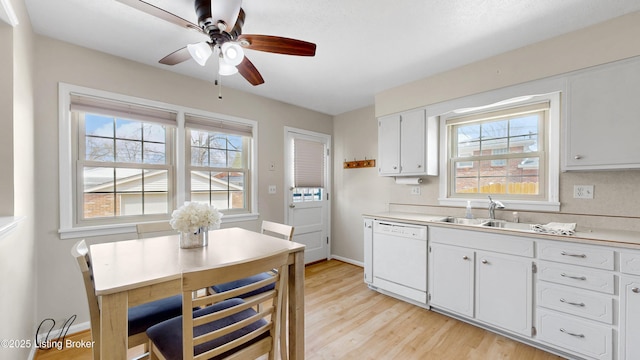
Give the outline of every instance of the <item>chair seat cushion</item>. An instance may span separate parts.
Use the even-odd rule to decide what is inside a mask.
[[[272,277],[271,274],[265,272],[245,278],[223,284],[214,285],[212,288],[216,293],[220,293],[224,292],[244,286],[249,285],[262,280]],[[237,297],[246,298],[266,292],[275,289],[275,283],[273,283],[263,287],[246,293]]]
[[[182,347],[183,343],[182,322],[182,316],[180,316],[153,326],[147,329],[147,335],[166,359],[170,360],[183,359],[183,354]],[[261,319],[251,324],[221,337],[205,343],[196,346],[193,354],[197,355],[243,336],[267,324],[265,320]],[[254,310],[250,308],[238,313],[194,328],[194,337],[216,330],[250,317],[257,314]],[[244,303],[243,299],[235,298],[220,302],[210,306],[194,311],[194,317],[199,317],[208,314],[226,309]],[[234,349],[213,358],[211,359],[221,359],[236,351],[260,340],[268,336],[269,332],[267,331],[253,340]]]
[[[175,296],[159,300],[143,304],[128,309],[128,329],[129,335],[133,335],[144,332],[151,326],[166,320],[182,315],[182,295],[177,295]]]

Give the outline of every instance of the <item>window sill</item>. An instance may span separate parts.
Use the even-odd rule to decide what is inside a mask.
[[[545,212],[556,212],[560,211],[560,202],[532,201],[503,200],[496,197],[496,200],[500,200],[505,206],[505,210],[515,210]],[[476,199],[465,199],[439,198],[439,204],[443,206],[461,207],[462,208],[466,207],[467,201],[470,200],[473,208],[488,208],[488,201]]]
[[[5,217],[0,217],[0,239],[1,239],[14,229],[20,221],[24,220],[25,218],[24,216],[18,217],[9,216]]]
[[[137,234],[136,224],[110,224],[112,225],[90,226],[73,228],[59,229],[58,231],[61,240],[70,239],[85,238],[89,237],[114,235],[123,234]],[[256,220],[259,218],[259,214],[255,213],[243,214],[225,215],[222,219],[222,224],[234,223],[239,222]]]

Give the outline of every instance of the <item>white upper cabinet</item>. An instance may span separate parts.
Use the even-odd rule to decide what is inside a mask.
[[[436,118],[427,119],[425,109],[419,109],[386,116],[378,118],[379,131],[378,136],[379,158],[379,175],[388,176],[402,176],[437,175],[437,146],[438,127]]]
[[[635,59],[605,65],[568,76],[567,119],[565,126],[566,145],[564,149],[564,170],[595,170],[640,168],[640,60]]]

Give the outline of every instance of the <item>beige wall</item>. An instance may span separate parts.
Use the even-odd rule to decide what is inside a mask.
[[[0,57],[0,125],[0,167],[2,171],[0,175],[0,201],[2,209],[1,215],[12,215],[25,219],[18,223],[17,227],[0,239],[0,319],[3,324],[0,328],[0,339],[33,339],[36,323],[35,313],[36,309],[35,296],[37,289],[34,228],[34,174],[33,59],[33,34],[23,1],[13,1],[13,6],[20,24],[13,28],[0,24],[0,42],[3,46],[3,51]],[[32,348],[0,348],[0,359],[26,359]],[[7,58],[12,58],[11,62],[7,63]]]
[[[424,177],[420,196],[410,195],[410,186],[394,184],[393,178],[381,178],[371,169],[342,169],[343,158],[367,156],[377,158],[377,123],[374,117],[479,93],[617,60],[640,55],[640,42],[636,41],[640,29],[640,11],[620,18],[481,61],[377,94],[374,106],[334,117],[334,144],[336,158],[334,171],[335,187],[340,199],[334,203],[334,209],[332,254],[359,262],[363,261],[361,214],[390,209],[436,214],[464,216],[464,208],[438,207],[439,177]],[[575,222],[583,226],[611,228],[624,228],[640,231],[640,193],[635,189],[640,182],[640,171],[574,172],[562,173],[560,179],[561,212],[556,214],[519,211],[522,222],[541,222],[560,221]],[[593,200],[573,199],[573,184],[595,185],[595,196]],[[508,219],[512,211],[497,211],[497,217]],[[475,216],[487,216],[486,209],[474,209]],[[401,206],[388,204],[412,204],[412,206]]]
[[[48,38],[39,36],[37,40],[36,87],[36,175],[38,180],[36,194],[38,201],[36,236],[38,240],[38,319],[48,317],[63,319],[75,314],[79,315],[76,323],[88,322],[88,312],[80,278],[69,252],[76,240],[60,240],[57,231],[59,226],[58,171],[58,83],[63,82],[128,95],[256,120],[259,125],[258,151],[259,163],[258,201],[261,218],[284,222],[284,200],[281,192],[284,187],[283,166],[284,126],[291,126],[328,134],[332,134],[332,118],[327,115],[227,88],[222,101],[217,100],[217,89],[212,82],[199,80]],[[257,230],[259,221],[232,224]],[[276,184],[279,192],[274,195],[267,194],[268,184]],[[276,164],[276,171],[268,171],[267,164],[272,161]],[[132,238],[133,234],[127,236],[109,237],[109,240]],[[107,240],[94,238],[87,241],[94,242]]]

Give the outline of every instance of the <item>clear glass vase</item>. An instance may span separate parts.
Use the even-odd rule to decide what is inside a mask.
[[[180,232],[180,248],[186,249],[203,247],[207,246],[208,242],[208,227],[199,227],[198,230],[192,233],[190,232]]]

